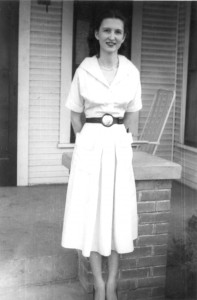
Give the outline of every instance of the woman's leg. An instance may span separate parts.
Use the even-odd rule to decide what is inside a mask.
[[[117,285],[119,266],[119,255],[116,251],[112,251],[111,255],[108,258],[108,271],[109,273],[107,282],[106,291],[107,300],[117,300]]]
[[[105,300],[105,283],[102,276],[102,257],[99,253],[95,252],[91,252],[90,257],[90,263],[94,279],[95,297],[95,299],[93,300]]]

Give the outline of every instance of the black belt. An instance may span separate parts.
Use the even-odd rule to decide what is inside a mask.
[[[106,127],[110,127],[114,124],[123,124],[123,122],[124,118],[113,117],[111,114],[105,114],[101,117],[90,118],[86,118],[86,122],[89,123],[100,123],[104,126]]]

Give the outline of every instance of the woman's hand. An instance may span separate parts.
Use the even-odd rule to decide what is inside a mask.
[[[71,121],[75,134],[81,131],[81,130],[83,126],[82,120],[81,117],[82,114],[80,113],[76,113],[78,112],[71,111]]]
[[[135,125],[136,119],[137,114],[134,112],[126,112],[124,116],[124,123],[126,130],[127,130],[132,133],[133,133],[133,128],[135,128],[134,123]]]

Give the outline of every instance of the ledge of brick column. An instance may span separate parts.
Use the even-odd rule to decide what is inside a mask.
[[[120,255],[120,265],[118,285],[118,293],[119,299],[124,300],[136,299],[151,300],[164,299],[166,265],[168,229],[170,214],[171,186],[172,180],[179,179],[181,175],[181,166],[177,164],[149,154],[141,152],[134,152],[133,164],[136,182],[138,207],[139,227],[139,233],[138,238],[135,242],[135,249],[133,253],[124,254]],[[85,289],[92,294],[93,286],[93,278],[88,259],[83,257],[80,251],[78,252],[79,262],[78,274],[81,282]],[[71,160],[72,154],[63,154],[63,164],[69,168],[69,156]],[[107,278],[107,267],[104,259],[103,268],[103,276]]]
[[[173,162],[160,158],[161,157],[154,156],[144,152],[135,152],[134,150],[133,161],[133,165],[135,177],[136,180],[169,180],[180,179],[181,175],[181,166]]]
[[[175,163],[161,158],[156,156],[151,155],[147,153],[138,151],[134,151],[133,158],[133,165],[135,177],[136,180],[144,181],[145,180],[168,180],[179,179],[181,176],[181,166]],[[66,168],[70,169],[72,157],[72,152],[74,151],[68,151],[62,154],[62,163]]]

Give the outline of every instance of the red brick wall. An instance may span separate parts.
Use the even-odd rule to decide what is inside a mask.
[[[168,227],[170,215],[171,181],[159,180],[157,181],[136,181],[138,204],[139,230],[139,234],[138,238],[135,242],[135,249],[133,253],[120,255],[120,265],[118,285],[118,294],[120,300],[140,299],[164,299],[165,278],[166,270],[167,243],[168,239]],[[93,279],[88,259],[84,258],[79,251],[79,279],[88,292],[92,292],[93,284]],[[107,275],[107,269],[106,260],[103,261],[103,274],[105,278]]]

